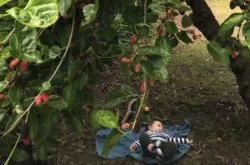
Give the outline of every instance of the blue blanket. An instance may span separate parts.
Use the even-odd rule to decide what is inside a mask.
[[[155,164],[158,162],[154,159],[148,158],[143,158],[140,150],[136,152],[133,153],[129,152],[129,147],[135,140],[139,139],[140,134],[145,130],[142,127],[139,133],[130,133],[122,137],[118,142],[111,150],[107,158],[110,159],[129,156],[137,160],[142,161],[148,164]],[[174,125],[165,127],[164,130],[167,134],[173,137],[186,137],[190,131],[191,129],[191,124],[186,120],[185,120],[183,125]],[[107,137],[111,131],[111,129],[102,129],[97,132],[96,137],[96,150],[99,156],[101,156],[103,145]],[[167,162],[163,162],[163,164],[168,164],[179,159],[183,156],[188,152],[190,146],[186,144],[179,144],[177,148],[177,152],[175,156],[171,161]]]

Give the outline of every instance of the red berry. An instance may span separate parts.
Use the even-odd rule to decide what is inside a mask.
[[[25,136],[23,139],[23,144],[27,145],[31,144],[31,140],[29,136]]]
[[[36,105],[40,105],[42,101],[42,97],[40,93],[39,96],[38,94],[35,98],[35,103]]]
[[[21,72],[25,72],[27,70],[27,66],[28,62],[25,60],[21,61],[21,62],[19,66],[19,71]]]
[[[41,93],[41,97],[44,102],[48,102],[49,98],[48,94],[46,92],[42,92],[44,93]]]
[[[130,38],[130,45],[132,46],[136,43],[136,39],[135,35],[131,35]]]
[[[234,52],[236,51],[232,52],[231,56],[234,60],[238,55],[238,52]]]
[[[6,99],[5,98],[5,94],[1,93],[0,94],[0,100]]]
[[[12,60],[11,61],[9,64],[9,68],[12,70],[14,70],[16,66],[19,62],[19,59],[17,58],[15,58]]]
[[[122,129],[126,129],[129,128],[130,124],[128,123],[123,123],[121,126]]]
[[[140,92],[143,93],[145,92],[145,82],[142,81],[139,85]]]
[[[136,73],[140,72],[140,64],[136,64],[135,67],[135,71]]]
[[[130,59],[125,57],[124,56],[121,60],[122,63],[130,63]]]

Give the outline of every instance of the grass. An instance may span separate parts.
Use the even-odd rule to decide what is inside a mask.
[[[181,100],[190,104],[199,104],[208,100],[216,100],[226,98],[233,102],[237,101],[241,101],[237,91],[238,90],[234,74],[233,74],[228,66],[220,64],[214,61],[207,51],[206,45],[207,41],[204,42],[205,39],[201,39],[204,41],[197,40],[192,44],[179,44],[175,51],[170,63],[168,67],[169,72],[173,79],[176,83],[176,88],[181,91],[176,91],[176,93]],[[209,6],[213,12],[219,23],[223,22],[230,14],[240,10],[238,9],[232,11],[229,7],[230,0],[206,0]],[[203,95],[198,95],[195,93],[202,93]]]

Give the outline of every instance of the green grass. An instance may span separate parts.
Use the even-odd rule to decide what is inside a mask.
[[[191,104],[199,104],[208,100],[213,100],[224,99],[232,101],[240,101],[236,82],[234,74],[230,70],[229,66],[223,65],[215,62],[209,54],[206,47],[206,41],[197,40],[192,44],[179,44],[175,51],[170,63],[169,64],[168,69],[172,79],[176,86],[177,91],[176,92],[180,100],[187,102]],[[236,11],[229,8],[229,0],[207,0],[207,2],[217,19],[219,23],[223,22],[230,14]]]

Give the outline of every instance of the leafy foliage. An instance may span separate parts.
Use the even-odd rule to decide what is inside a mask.
[[[85,113],[82,107],[90,106],[90,121],[95,128],[109,127],[113,129],[111,134],[105,143],[103,154],[107,156],[110,149],[124,134],[119,127],[119,116],[114,114],[113,108],[126,101],[133,96],[140,98],[140,107],[144,106],[146,97],[150,88],[149,80],[168,81],[168,72],[166,68],[174,48],[178,45],[179,41],[186,43],[192,43],[191,37],[196,35],[185,29],[193,23],[187,15],[182,16],[182,27],[177,26],[174,20],[175,16],[190,9],[178,0],[165,1],[161,0],[125,0],[104,0],[81,1],[63,0],[36,0],[18,1],[0,0],[0,71],[0,121],[1,143],[9,145],[1,145],[0,154],[7,157],[15,143],[16,135],[20,133],[19,127],[24,121],[28,126],[28,135],[31,139],[34,159],[45,160],[50,147],[54,147],[59,136],[58,128],[60,120],[63,117],[76,133],[82,134],[84,128],[83,121]],[[110,65],[115,61],[120,62],[124,72],[129,72],[129,76],[135,76],[140,83],[140,91],[128,86],[124,86],[109,93],[105,100],[105,105],[96,105],[94,98],[94,89],[104,65]],[[232,36],[234,27],[243,25],[243,34],[246,41],[244,50],[240,54],[247,54],[249,49],[249,20],[245,21],[248,15],[248,10],[244,13],[236,13],[229,17],[221,26],[219,36],[225,40]],[[229,64],[231,52],[235,52],[234,48],[224,47],[215,42],[211,42],[208,46],[208,50],[217,61]],[[12,159],[21,161],[28,157],[17,145],[16,151],[11,155]],[[236,6],[241,6],[237,2]]]

